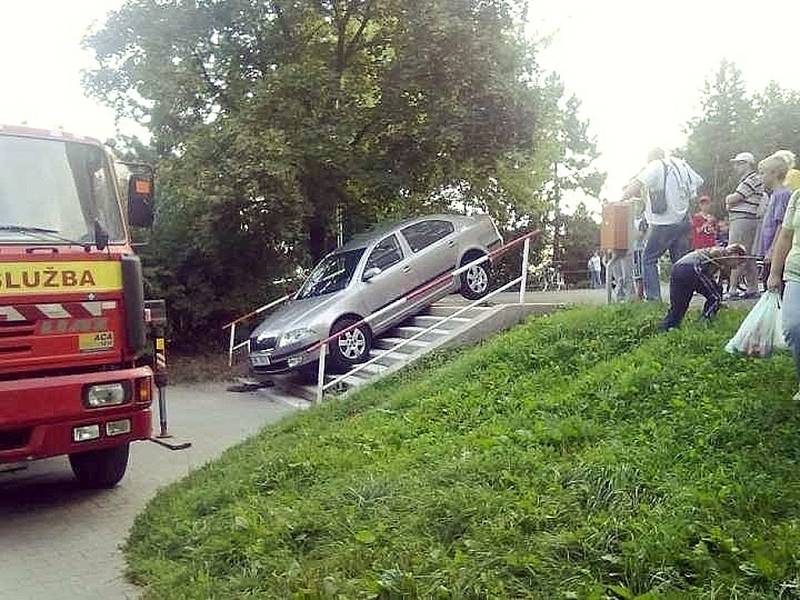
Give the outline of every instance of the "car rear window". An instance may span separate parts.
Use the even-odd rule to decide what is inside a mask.
[[[429,246],[454,232],[454,228],[453,224],[447,221],[439,220],[427,220],[409,226],[403,229],[402,233],[413,252],[417,252]]]

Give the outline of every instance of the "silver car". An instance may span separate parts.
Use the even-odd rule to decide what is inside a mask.
[[[334,370],[340,372],[368,359],[373,338],[444,296],[457,290],[468,299],[479,299],[489,291],[490,266],[487,261],[451,278],[443,276],[456,268],[487,254],[503,241],[494,223],[486,216],[472,217],[448,215],[433,215],[381,226],[355,237],[323,259],[316,267],[293,298],[264,320],[250,337],[250,368],[256,377],[293,370],[308,370],[318,360],[319,352],[312,349],[323,339],[350,327],[388,307],[402,297],[411,294],[411,301],[382,312],[368,323],[361,323],[329,344],[329,363]]]

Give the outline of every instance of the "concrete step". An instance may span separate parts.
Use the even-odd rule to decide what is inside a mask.
[[[398,337],[407,339],[420,334],[426,330],[426,327],[422,327],[406,325],[402,325],[393,329],[390,333],[393,337]],[[443,336],[448,334],[448,330],[436,328],[426,332],[418,338],[418,340],[429,341],[435,340]]]
[[[386,366],[392,366],[400,362],[404,362],[408,358],[407,354],[402,353],[402,351],[385,353],[387,351],[377,348],[371,350],[369,355],[371,359],[381,356],[381,357],[377,363]]]
[[[436,304],[429,306],[425,314],[431,316],[449,316],[464,308],[464,305],[450,304]],[[485,314],[495,309],[490,306],[477,306],[465,311],[460,314],[458,318],[464,318],[471,319]]]
[[[397,353],[402,353],[406,355],[412,354],[420,349],[426,348],[430,346],[430,342],[417,339],[407,343],[407,344],[397,350]],[[403,338],[393,337],[383,337],[376,340],[375,345],[376,348],[387,350],[392,350],[405,340]]]
[[[472,321],[471,319],[464,317],[455,317],[445,322],[442,321],[447,317],[430,315],[419,315],[403,323],[403,325],[407,325],[425,328],[435,325],[439,328],[443,329],[452,330]]]

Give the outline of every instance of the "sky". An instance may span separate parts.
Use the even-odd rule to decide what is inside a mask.
[[[597,165],[609,174],[603,198],[617,200],[625,183],[640,169],[648,151],[655,146],[671,148],[683,145],[687,121],[699,111],[700,94],[704,81],[726,57],[740,66],[750,89],[761,89],[772,79],[787,87],[800,88],[800,70],[791,69],[796,45],[792,31],[783,24],[800,22],[800,3],[778,0],[762,5],[747,3],[750,9],[738,8],[729,0],[605,0],[532,0],[529,12],[529,31],[532,36],[550,38],[549,44],[539,55],[542,67],[559,72],[569,91],[582,100],[582,116],[590,121],[590,132],[596,137],[601,156]],[[63,128],[73,132],[102,139],[115,136],[114,112],[84,95],[81,85],[81,70],[93,67],[92,55],[81,48],[81,40],[93,23],[102,22],[108,12],[122,5],[122,0],[0,0],[0,78],[4,87],[0,99],[0,123]],[[566,201],[568,212],[580,198],[573,196]],[[122,133],[135,133],[128,123]],[[590,207],[596,209],[600,203],[589,200]]]

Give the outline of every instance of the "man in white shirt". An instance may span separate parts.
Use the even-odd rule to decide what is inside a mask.
[[[703,183],[702,177],[685,161],[676,157],[667,157],[662,149],[655,149],[649,154],[647,165],[626,188],[622,200],[638,197],[645,199],[645,217],[649,227],[643,255],[643,278],[645,299],[651,301],[661,301],[661,288],[658,272],[658,260],[668,250],[673,264],[689,251],[690,245],[688,236],[690,229],[688,214],[689,202],[696,197],[698,190]]]

